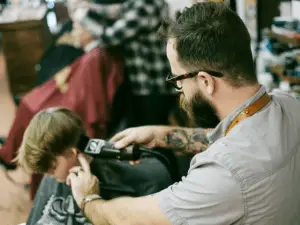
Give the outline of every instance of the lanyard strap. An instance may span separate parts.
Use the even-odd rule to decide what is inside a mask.
[[[250,117],[259,111],[264,107],[271,101],[271,97],[266,93],[265,94],[261,96],[261,97],[251,104],[240,113],[236,116],[229,126],[225,133],[225,137],[231,129],[241,121],[249,117]]]

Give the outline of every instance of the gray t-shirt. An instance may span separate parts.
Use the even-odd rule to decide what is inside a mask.
[[[174,225],[192,224],[203,225],[255,224],[262,225],[293,225],[300,224],[300,113],[300,103],[294,98],[286,93],[278,92],[272,93],[272,101],[259,112],[237,124],[226,136],[224,134],[234,117],[265,93],[263,86],[257,94],[250,99],[232,114],[222,121],[209,136],[211,144],[208,150],[195,156],[192,161],[188,175],[182,181],[155,195],[159,202],[160,208]]]

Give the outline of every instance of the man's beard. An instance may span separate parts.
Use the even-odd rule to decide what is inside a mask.
[[[220,123],[220,119],[218,117],[214,106],[199,92],[189,101],[186,101],[186,100],[183,94],[181,94],[180,99],[180,103],[181,107],[188,115],[191,120],[191,121],[196,127],[207,128],[214,128]]]

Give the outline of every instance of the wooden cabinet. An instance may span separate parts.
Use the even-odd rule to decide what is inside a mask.
[[[0,31],[2,34],[2,47],[6,60],[8,76],[10,84],[11,91],[13,95],[19,96],[23,95],[34,87],[36,80],[36,76],[35,67],[50,44],[52,37],[47,25],[46,18],[40,20],[24,21],[0,24]]]

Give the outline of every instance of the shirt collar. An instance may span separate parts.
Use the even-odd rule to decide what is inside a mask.
[[[84,48],[85,53],[87,53],[94,49],[95,48],[99,46],[99,41],[95,40],[91,42],[84,47]]]
[[[262,86],[261,87],[257,93],[245,102],[238,108],[232,113],[220,122],[217,127],[207,134],[208,139],[210,143],[212,143],[216,141],[220,138],[225,136],[225,133],[227,129],[236,116],[240,113],[251,104],[254,102],[266,93],[266,89]]]

